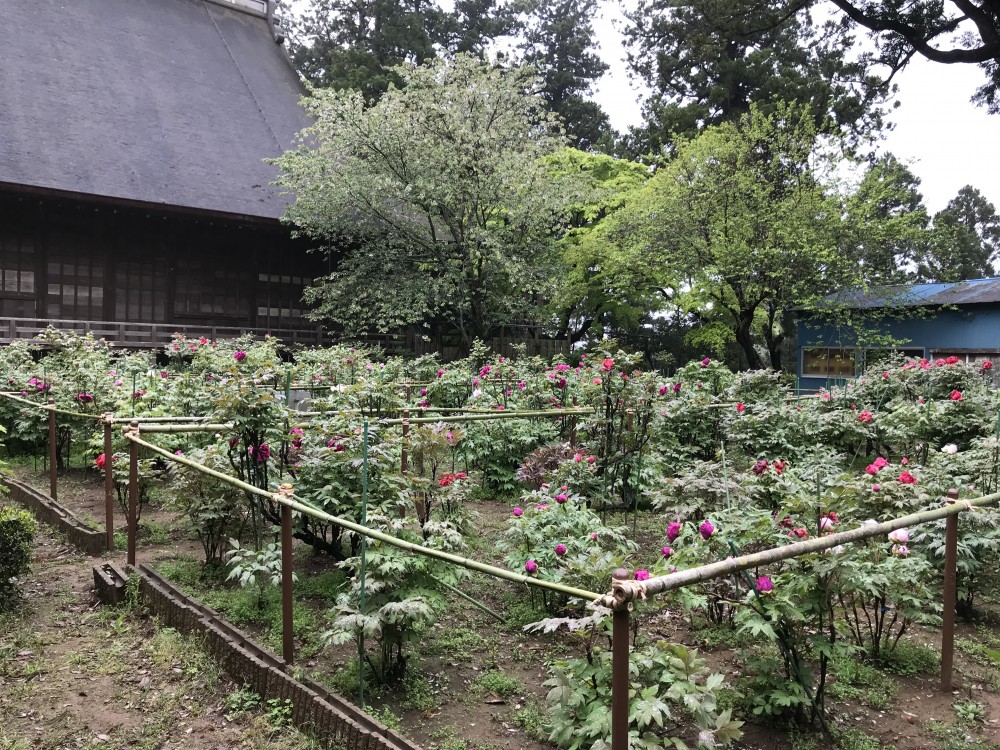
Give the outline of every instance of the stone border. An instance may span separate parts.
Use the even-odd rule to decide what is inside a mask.
[[[291,720],[296,727],[345,750],[421,750],[420,747],[314,681],[304,678],[298,680],[292,677],[290,668],[269,651],[227,621],[217,612],[183,593],[147,565],[140,565],[136,571],[140,578],[140,592],[148,605],[164,624],[184,633],[193,633],[202,636],[207,649],[229,675],[239,683],[248,685],[265,699],[291,700],[293,706]]]
[[[0,483],[8,489],[10,497],[33,512],[39,520],[53,527],[59,532],[65,535],[71,543],[92,557],[103,556],[105,552],[105,530],[95,529],[85,523],[69,510],[47,495],[7,475],[0,475]]]

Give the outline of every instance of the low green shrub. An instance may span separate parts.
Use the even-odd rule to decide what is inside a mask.
[[[33,541],[38,528],[36,520],[28,511],[12,508],[0,508],[0,609],[9,608],[19,596],[19,589],[16,578],[28,572],[32,554]]]

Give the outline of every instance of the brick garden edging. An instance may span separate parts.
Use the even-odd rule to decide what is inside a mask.
[[[7,475],[2,475],[0,481],[8,489],[10,497],[33,512],[39,520],[53,527],[59,532],[65,535],[71,543],[90,556],[102,556],[105,552],[105,533],[103,529],[95,529],[87,525],[69,510],[47,495]]]
[[[202,635],[206,648],[230,676],[239,683],[248,685],[265,699],[291,700],[293,706],[291,720],[296,727],[345,750],[422,750],[418,746],[319,684],[306,678],[295,679],[281,660],[226,620],[217,612],[183,593],[146,565],[140,565],[135,571],[140,577],[140,592],[149,606],[164,624],[181,632]]]

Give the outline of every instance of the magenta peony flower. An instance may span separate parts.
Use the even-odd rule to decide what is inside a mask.
[[[679,393],[681,389],[681,383],[679,382],[673,385],[672,389],[674,393]]]
[[[774,585],[772,580],[767,576],[761,576],[757,578],[755,586],[757,592],[763,594],[774,592]]]
[[[559,557],[564,556],[567,552],[567,547],[563,544],[560,543],[555,546],[555,554]]]
[[[699,527],[699,531],[703,539],[707,541],[715,534],[716,530],[713,524],[709,520],[705,520]]]
[[[668,546],[664,546],[661,550],[661,554],[664,559],[668,559],[672,556],[673,552],[672,548]]]
[[[536,573],[538,568],[537,563],[532,559],[528,559],[525,564],[524,567],[527,573],[532,574]]]
[[[667,536],[668,542],[673,543],[677,538],[681,532],[682,524],[676,521],[670,523],[667,528]]]
[[[519,507],[515,507],[512,512],[515,517],[519,517],[523,515],[523,509]]]
[[[564,493],[560,493],[555,496],[556,502],[560,504],[567,502],[568,496]]]
[[[706,357],[700,363],[702,367],[707,367],[711,363],[711,359],[707,357]]]
[[[879,484],[873,484],[871,488],[873,492],[879,492],[881,488]]]
[[[650,579],[650,575],[648,571],[644,569],[639,569],[635,571],[634,577],[636,580],[642,581]]]
[[[247,355],[245,351],[236,351],[233,355],[234,360],[238,362],[245,360]]]

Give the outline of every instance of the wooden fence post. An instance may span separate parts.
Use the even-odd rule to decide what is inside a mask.
[[[284,662],[289,665],[293,664],[294,654],[293,625],[293,560],[292,537],[292,509],[287,505],[283,504],[281,508],[281,568],[283,656]],[[286,499],[291,499],[292,485],[286,482],[280,486],[279,492]]]
[[[136,560],[137,519],[138,511],[138,456],[139,448],[138,443],[130,440],[129,461],[128,515],[127,520],[128,527],[127,558],[128,565],[135,566]],[[139,435],[139,422],[133,419],[129,425],[128,429],[131,434]]]
[[[55,400],[51,395],[48,399],[48,424],[49,446],[50,497],[55,501],[57,498],[57,443],[56,414],[54,410]]]
[[[109,552],[114,550],[114,492],[112,431],[113,427],[113,413],[105,413],[104,418],[105,496],[106,532],[106,548]]]
[[[628,750],[629,730],[629,639],[630,635],[629,614],[630,603],[620,603],[613,609],[612,652],[612,699],[611,750]],[[613,572],[614,579],[623,580],[630,578],[627,570],[620,568]]]
[[[941,687],[944,692],[951,692],[953,682],[954,636],[957,593],[957,553],[958,531],[958,513],[947,517],[946,524],[945,557],[944,565],[941,662]],[[958,502],[958,489],[949,489],[946,494],[948,505]]]

